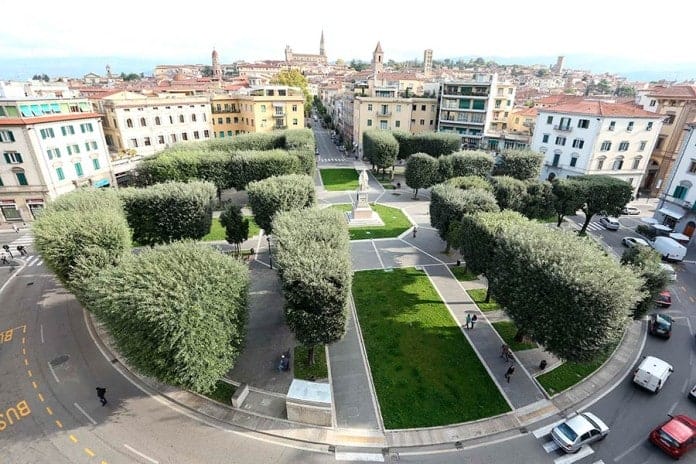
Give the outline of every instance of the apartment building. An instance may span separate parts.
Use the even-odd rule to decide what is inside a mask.
[[[92,110],[90,102],[86,99],[43,98],[39,97],[9,98],[0,98],[0,149],[2,153],[0,160],[0,221],[31,221],[48,201],[79,187],[104,187],[114,184],[100,116]]]
[[[672,228],[675,233],[681,233],[686,237],[676,237],[693,243],[696,227],[696,170],[696,123],[688,124],[681,148],[676,159],[670,176],[664,187],[663,192],[660,196],[660,202],[656,212],[656,216],[660,222]]]
[[[213,96],[211,101],[212,115],[212,128],[214,137],[219,138],[232,137],[239,134],[261,132],[269,132],[275,130],[304,128],[304,95],[301,89],[287,86],[265,86],[260,88],[248,89],[234,93]]]
[[[679,152],[688,123],[696,122],[696,86],[688,85],[679,85],[670,87],[657,87],[648,92],[646,97],[642,100],[645,104],[644,109],[662,117],[664,122],[654,149],[651,155],[647,173],[641,188],[650,196],[654,196],[663,191],[664,185],[667,181],[670,172]]]
[[[545,155],[541,178],[548,179],[556,177],[567,178],[580,175],[593,174],[609,175],[627,181],[637,191],[642,182],[652,150],[656,142],[661,126],[661,116],[643,110],[633,105],[586,100],[585,101],[568,103],[546,108],[539,108],[531,145],[531,149]]]

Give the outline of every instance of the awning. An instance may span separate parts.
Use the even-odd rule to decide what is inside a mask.
[[[677,212],[668,208],[662,208],[658,210],[658,212],[671,217],[678,220],[682,218],[685,215],[681,212]]]
[[[106,187],[110,185],[110,181],[107,179],[100,179],[100,180],[93,182],[93,187],[98,188],[102,187]]]
[[[659,224],[656,224],[652,225],[652,227],[657,230],[665,231],[669,231],[674,230],[670,227],[665,225]]]
[[[648,224],[656,224],[660,221],[658,221],[654,218],[650,217],[644,217],[640,219],[642,220],[641,221]]]
[[[691,238],[690,237],[684,234],[680,233],[670,233],[669,236],[675,240],[680,241],[687,241]]]

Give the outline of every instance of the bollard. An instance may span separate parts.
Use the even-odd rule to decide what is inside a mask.
[[[544,359],[543,361],[542,359],[539,365],[539,369],[541,370],[544,370],[547,365],[547,361]]]

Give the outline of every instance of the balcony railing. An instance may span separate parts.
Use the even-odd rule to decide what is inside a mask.
[[[378,117],[389,117],[393,114],[392,113],[391,111],[385,111],[379,110],[375,112],[375,115]]]
[[[572,127],[571,126],[561,125],[555,125],[554,128],[554,130],[566,132],[570,132],[572,131]]]
[[[687,201],[672,196],[666,193],[661,193],[659,196],[660,199],[663,199],[671,203],[679,206],[687,210],[696,210],[696,205],[692,202]]]
[[[280,117],[284,117],[287,115],[283,112],[278,112],[276,111],[273,115],[273,117],[277,118]]]

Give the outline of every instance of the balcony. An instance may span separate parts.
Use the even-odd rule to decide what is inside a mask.
[[[375,116],[378,117],[388,117],[392,116],[392,111],[384,111],[380,110],[375,112]]]
[[[660,193],[659,198],[678,206],[679,206],[687,210],[692,210],[696,211],[696,205],[692,202],[686,201],[672,196],[666,193]]]
[[[280,112],[276,111],[273,115],[274,118],[281,118],[286,116],[285,112],[284,111]]]
[[[568,125],[554,125],[554,130],[565,132],[570,132],[572,131],[572,127]]]

